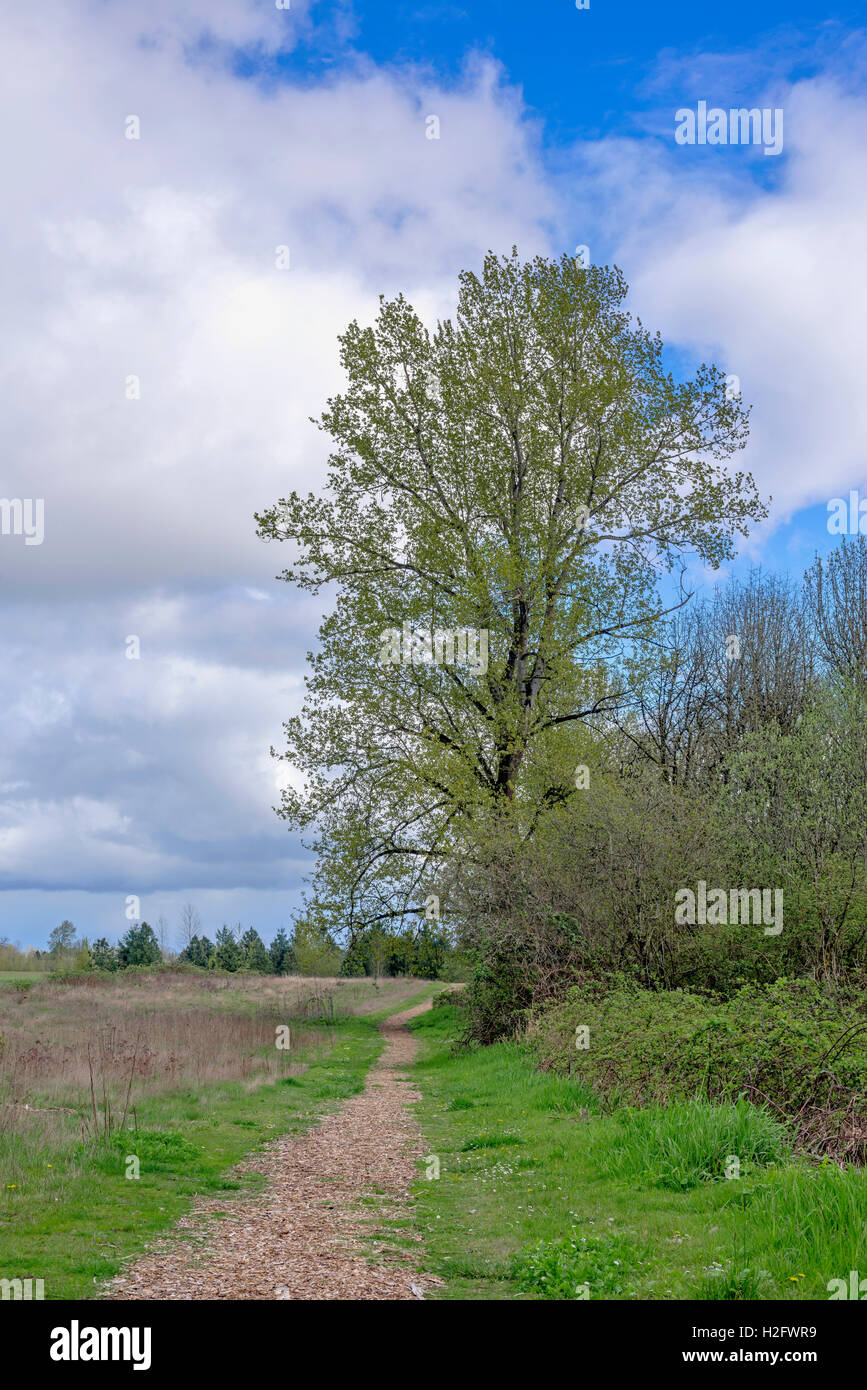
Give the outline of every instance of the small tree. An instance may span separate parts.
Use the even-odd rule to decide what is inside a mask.
[[[296,924],[294,939],[294,951],[299,972],[304,975],[313,976],[326,976],[337,975],[340,969],[341,955],[339,948],[329,932],[320,925],[309,920],[302,920]]]
[[[215,955],[215,963],[218,968],[233,972],[242,968],[245,962],[243,951],[231,928],[224,924],[217,932]]]
[[[409,973],[414,976],[429,979],[439,979],[448,947],[448,943],[443,935],[432,930],[424,924],[419,930],[415,938]]]
[[[95,939],[90,951],[90,968],[95,970],[116,971],[119,965],[117,948],[108,942],[106,938]]]
[[[293,943],[282,926],[278,931],[271,945],[269,953],[273,972],[278,975],[296,974],[298,969]]]
[[[157,920],[156,933],[159,944],[164,957],[169,946],[169,929],[167,920],[162,913]]]
[[[82,972],[91,968],[92,958],[91,949],[86,937],[81,942],[76,945],[73,957],[72,966],[73,970],[77,972]]]
[[[396,973],[389,969],[394,949],[395,937],[377,926],[370,930],[368,940],[368,951],[370,967],[370,972],[375,980],[387,973]]]
[[[821,654],[827,669],[846,679],[867,687],[867,538],[860,533],[851,543],[843,537],[839,548],[823,559],[819,556],[805,576],[807,602],[814,622]]]
[[[121,966],[125,968],[132,966],[147,966],[160,963],[162,959],[159,943],[151,926],[146,922],[132,925],[119,944],[118,951],[118,959]]]
[[[805,964],[818,978],[837,977],[843,968],[863,967],[867,937],[867,760],[867,698],[860,683],[854,680],[822,690],[792,732],[785,734],[772,725],[750,734],[730,760],[730,783],[723,792],[732,842],[754,879],[785,889],[787,909],[783,945],[790,949],[790,938],[803,940]]]
[[[200,933],[202,925],[200,916],[194,905],[188,902],[184,906],[181,913],[181,938],[184,946],[189,946],[195,936]]]
[[[187,962],[202,968],[209,968],[214,955],[215,947],[206,936],[195,935],[180,954],[179,961]]]
[[[258,933],[251,927],[240,937],[240,944],[243,954],[246,968],[257,973],[264,974],[273,973],[272,959]]]

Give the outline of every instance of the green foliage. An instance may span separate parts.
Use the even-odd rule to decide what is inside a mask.
[[[99,971],[116,971],[120,965],[117,948],[104,937],[96,939],[90,949],[90,968]]]
[[[257,932],[251,926],[241,936],[239,945],[243,954],[245,968],[260,974],[268,974],[273,973],[272,960],[271,956]]]
[[[625,779],[600,763],[581,799],[556,808],[540,819],[531,842],[523,844],[502,822],[487,844],[485,858],[466,861],[455,873],[455,896],[464,919],[461,935],[476,959],[468,992],[469,1038],[485,1044],[522,1028],[529,1007],[561,994],[578,979],[596,977],[615,965],[646,985],[670,985],[696,962],[690,954],[693,935],[674,924],[675,892],[679,885],[714,875],[719,858],[719,827],[713,808],[668,785],[649,769]]]
[[[215,948],[213,958],[215,967],[231,972],[235,972],[243,967],[245,961],[244,952],[233,931],[229,926],[225,925],[217,931]]]
[[[465,996],[466,1009],[470,1020],[464,1040],[486,1044],[514,1034],[522,1025],[533,998],[532,985],[527,977],[527,961],[516,942],[494,938],[482,938],[475,952],[473,971]]]
[[[293,950],[298,971],[303,975],[316,977],[336,976],[340,970],[341,956],[339,948],[331,935],[320,923],[310,920],[303,920],[296,923],[293,941]]]
[[[180,953],[179,960],[202,968],[210,968],[215,959],[215,945],[205,936],[193,935],[189,943]]]
[[[48,942],[48,951],[54,955],[69,951],[73,948],[75,941],[75,925],[70,921],[66,919],[51,931]]]
[[[606,1237],[583,1234],[574,1227],[570,1234],[558,1240],[539,1242],[528,1250],[512,1256],[510,1275],[520,1289],[545,1300],[568,1300],[601,1298],[626,1299],[635,1298],[635,1286],[632,1276],[640,1263],[635,1243],[626,1236],[616,1234]]]
[[[483,857],[470,859],[452,873],[454,901],[463,918],[459,936],[476,951],[477,966],[468,994],[470,1039],[486,1043],[520,1029],[530,1008],[561,997],[572,984],[616,970],[653,991],[687,986],[692,993],[731,997],[747,986],[768,986],[780,978],[815,977],[841,989],[862,987],[867,971],[867,699],[863,687],[836,682],[813,686],[798,715],[786,724],[754,715],[760,699],[751,685],[747,712],[757,723],[739,730],[710,778],[670,784],[648,760],[617,771],[600,759],[580,802],[572,801],[541,816],[531,842],[523,844],[502,823]],[[762,888],[780,899],[779,931],[768,935],[759,923],[682,924],[674,917],[677,894],[701,881],[724,890]]]
[[[272,942],[269,953],[271,962],[271,967],[274,974],[281,975],[296,973],[298,968],[293,944],[285,930],[281,926]]]
[[[714,568],[733,554],[733,539],[765,512],[750,475],[724,465],[747,440],[747,415],[718,368],[703,365],[692,380],[676,381],[663,364],[663,344],[625,312],[626,284],[616,267],[581,267],[572,256],[523,262],[487,254],[480,274],[462,273],[456,317],[428,330],[403,296],[382,303],[374,326],[350,325],[340,342],[347,389],[329,401],[320,424],[334,445],[325,495],[290,494],[257,518],[260,537],[291,542],[297,553],[282,578],[313,593],[334,584],[336,604],[323,623],[302,714],[286,721],[287,760],[303,775],[283,792],[281,813],[294,828],[316,828],[315,902],[327,931],[374,923],[390,910],[415,915],[439,888],[438,870],[473,846],[488,824],[508,817],[526,838],[540,810],[577,796],[572,770],[589,716],[611,710],[624,691],[622,641],[650,640],[661,608],[654,590],[659,572],[690,552]],[[435,631],[486,634],[486,660],[436,661]],[[386,637],[407,625],[408,659],[387,660]]]
[[[544,1009],[533,1019],[528,1036],[541,1066],[567,1072],[594,1090],[609,1108],[624,1103],[636,1106],[699,1097],[716,1102],[736,1102],[740,1096],[772,1107],[780,1118],[790,1117],[800,1143],[811,1150],[864,1160],[867,1125],[867,1019],[863,1002],[852,999],[844,1016],[840,999],[814,980],[778,981],[770,987],[746,986],[730,1001],[714,1001],[682,991],[645,991],[622,981],[592,983],[572,989],[564,1002]],[[589,1048],[576,1047],[577,1028],[589,1028]]]
[[[867,927],[867,694],[863,686],[838,683],[819,690],[793,730],[785,734],[772,724],[747,735],[728,761],[728,775],[723,795],[735,859],[751,872],[752,882],[775,883],[783,888],[790,924],[785,948],[792,959],[789,969],[834,977],[864,964]]]
[[[156,935],[148,923],[143,921],[139,924],[133,924],[119,943],[117,954],[119,965],[125,968],[135,966],[151,966],[162,962],[162,954]]]
[[[92,968],[92,952],[86,937],[77,946],[73,955],[72,962],[72,969],[77,972],[81,972],[86,971]]]
[[[626,1108],[615,1113],[621,1131],[612,1143],[607,1141],[599,1156],[600,1170],[612,1176],[626,1177],[678,1192],[708,1181],[746,1177],[754,1167],[785,1161],[791,1149],[785,1128],[766,1111],[742,1098],[733,1103],[713,1104],[704,1100],[673,1101],[664,1108],[653,1106],[642,1109]],[[732,1159],[737,1159],[737,1169],[726,1173]]]
[[[439,979],[444,963],[448,959],[449,945],[444,936],[424,923],[419,927],[401,932],[390,932],[378,926],[357,932],[343,954],[340,973],[345,977],[372,976],[407,976],[429,979]]]

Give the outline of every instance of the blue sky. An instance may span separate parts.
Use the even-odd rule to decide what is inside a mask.
[[[468,4],[357,3],[350,7],[320,2],[313,11],[318,27],[290,53],[264,62],[249,55],[238,60],[238,69],[257,77],[276,72],[291,81],[311,82],[360,56],[380,65],[428,64],[443,80],[458,78],[469,50],[485,51],[498,60],[522,90],[526,103],[544,118],[547,142],[567,144],[579,138],[629,131],[641,108],[650,107],[661,58],[682,61],[703,54],[743,54],[744,59],[730,89],[738,97],[752,96],[755,56],[760,50],[763,63],[778,62],[795,78],[818,72],[828,47],[864,23],[864,7],[852,4],[816,6],[741,0],[711,7],[685,3],[643,3],[639,0],[595,0],[585,12],[566,0],[530,5],[513,0]]]
[[[867,420],[862,365],[867,355],[867,111],[864,6],[807,7],[625,3],[441,5],[294,1],[287,12],[264,0],[153,0],[147,5],[87,0],[71,7],[23,7],[0,18],[4,72],[0,103],[8,143],[4,228],[3,459],[0,495],[45,499],[45,543],[0,535],[5,647],[0,683],[8,733],[0,748],[0,935],[38,945],[64,916],[90,937],[122,933],[127,894],[175,936],[183,902],[195,903],[211,936],[223,921],[254,924],[268,939],[296,906],[308,856],[271,811],[281,785],[268,751],[297,704],[321,609],[274,581],[283,557],[256,540],[251,516],[294,486],[315,486],[324,474],[324,442],[308,422],[340,382],[335,338],[351,317],[371,318],[378,293],[403,290],[429,320],[451,310],[458,270],[478,264],[486,248],[556,255],[588,244],[593,262],[617,261],[631,285],[630,306],[662,334],[676,370],[710,358],[739,379],[754,420],[745,463],[774,505],[733,569],[756,563],[797,573],[829,545],[827,501],[856,487],[867,498]],[[677,145],[674,112],[699,104],[782,109],[785,137],[779,156],[751,146]],[[292,248],[288,274],[275,268],[275,247]],[[140,660],[125,658],[127,636],[140,637]],[[424,138],[428,115],[440,120],[440,140]],[[140,123],[139,139],[125,136],[130,115]]]

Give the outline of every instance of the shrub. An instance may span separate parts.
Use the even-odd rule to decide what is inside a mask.
[[[846,1004],[812,980],[779,981],[768,987],[746,986],[731,1001],[717,1002],[683,991],[642,991],[623,979],[572,988],[566,1000],[536,1013],[527,1034],[542,1068],[576,1076],[599,1096],[605,1106],[659,1104],[698,1096],[714,1102],[734,1102],[740,1095],[757,1105],[768,1106],[780,1120],[790,1120],[799,1145],[810,1152],[861,1161],[867,1160],[867,1026],[862,999],[852,998]],[[589,1028],[589,1048],[576,1048],[576,1027]]]
[[[465,992],[465,1005],[469,1020],[464,1041],[488,1044],[513,1034],[522,1026],[533,997],[532,989],[526,974],[526,966],[520,952],[507,942],[488,939],[476,954],[472,976]]]

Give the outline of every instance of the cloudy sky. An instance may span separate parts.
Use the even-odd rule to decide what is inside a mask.
[[[274,580],[285,558],[256,539],[253,515],[293,487],[315,487],[324,474],[326,442],[309,421],[340,382],[336,336],[351,318],[371,319],[379,293],[404,292],[429,319],[450,311],[459,269],[477,266],[486,248],[555,254],[588,245],[592,261],[620,264],[632,288],[631,304],[685,370],[712,355],[753,403],[753,436],[745,459],[774,508],[742,559],[798,573],[827,544],[827,499],[858,487],[867,498],[867,246],[867,104],[863,7],[831,4],[821,21],[778,0],[719,5],[611,0],[447,4],[253,0],[76,0],[58,5],[5,6],[0,25],[3,186],[2,498],[44,499],[44,540],[1,533],[4,737],[0,746],[0,935],[39,946],[64,916],[91,938],[123,932],[126,895],[139,895],[144,917],[176,928],[182,903],[194,901],[211,936],[222,921],[253,923],[267,939],[292,915],[309,859],[275,814],[281,721],[296,708],[322,605]],[[784,148],[677,143],[675,111],[699,105],[782,110]]]

